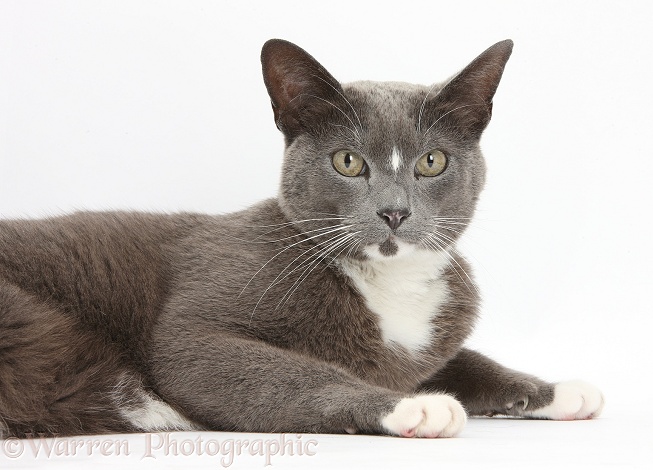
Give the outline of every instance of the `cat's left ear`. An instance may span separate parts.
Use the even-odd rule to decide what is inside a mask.
[[[475,59],[449,82],[443,88],[431,102],[431,111],[434,120],[441,120],[443,125],[449,125],[454,127],[460,132],[478,138],[489,122],[492,114],[492,101],[503,73],[506,64],[512,52],[513,44],[512,40],[504,40],[490,47]]]
[[[313,124],[325,113],[333,110],[334,102],[339,101],[342,96],[342,89],[338,81],[320,64],[308,53],[294,44],[284,40],[276,39],[271,39],[264,44],[261,55],[264,82],[270,96],[276,125],[285,135],[290,142],[299,134],[310,129]]]

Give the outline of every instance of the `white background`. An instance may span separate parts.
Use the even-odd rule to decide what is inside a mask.
[[[276,193],[284,142],[275,127],[260,71],[259,52],[264,41],[275,36],[293,41],[312,53],[340,81],[367,79],[429,83],[446,79],[494,42],[511,37],[516,45],[495,99],[494,116],[482,142],[490,172],[477,217],[460,247],[472,261],[484,299],[483,317],[470,344],[506,364],[553,380],[581,377],[600,385],[608,399],[604,418],[592,424],[610,430],[610,421],[650,408],[653,259],[651,215],[653,168],[650,134],[653,128],[653,3],[628,1],[527,1],[325,2],[289,1],[254,2],[0,1],[0,217],[40,217],[84,209],[190,210],[213,213],[230,212]],[[649,447],[653,445],[650,421],[644,429],[621,421],[623,429],[634,429]],[[581,443],[585,431],[566,428]]]

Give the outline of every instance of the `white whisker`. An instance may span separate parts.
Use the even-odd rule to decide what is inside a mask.
[[[284,305],[301,284],[313,271],[319,264],[319,262],[344,243],[350,238],[361,232],[355,232],[350,234],[338,241],[334,242],[320,252],[320,256],[315,259],[303,272],[287,292],[281,299],[276,308]]]
[[[299,237],[305,235],[317,232],[324,231],[334,228],[340,227],[344,227],[346,224],[338,224],[334,225],[310,230],[303,231],[289,236],[277,239],[271,240],[255,241],[263,236],[273,232],[271,231],[259,236],[248,242],[248,243],[259,244],[264,244],[275,243]]]
[[[450,238],[439,232],[429,234],[432,241],[434,241],[438,246],[442,246],[442,250],[446,255],[450,259],[458,266],[465,276],[469,281],[476,292],[476,294],[480,296],[480,293],[473,280],[465,270],[458,262],[453,255],[446,250],[441,244],[444,237],[444,241],[448,241],[453,245],[454,240]],[[466,286],[471,292],[471,290],[469,286],[461,276],[461,279]],[[460,277],[460,274],[457,275]],[[458,271],[454,269],[456,272]]]
[[[333,126],[336,127],[340,127],[345,129],[353,134],[356,139],[356,140],[360,140],[360,138],[356,132],[349,127],[347,126],[333,123],[329,123]]]
[[[425,243],[437,252],[441,252],[445,254],[447,263],[449,265],[459,278],[466,286],[469,290],[469,287],[456,268],[451,262],[452,258],[445,248],[438,242],[430,237],[431,235],[430,233],[428,238],[424,240]]]
[[[311,260],[320,255],[321,250],[325,248],[324,245],[337,242],[338,240],[350,235],[347,233],[344,234],[340,233],[326,240],[322,241],[305,251],[294,259],[277,275],[268,288],[268,289],[279,283],[291,275]],[[279,277],[289,268],[300,258],[307,255],[311,251],[316,249],[319,250],[304,260],[284,276]]]
[[[290,266],[300,258],[305,255],[309,252],[323,244],[333,242],[343,238],[349,234],[338,234],[325,241],[321,242],[308,250],[306,250],[297,257],[290,263],[281,271],[264,291],[259,298],[251,313],[250,318],[250,325],[253,318],[254,314],[262,300],[270,289],[281,281],[279,278]],[[294,268],[290,273],[294,272],[299,268]],[[289,274],[283,277],[284,280]]]
[[[342,220],[348,218],[345,216],[336,216],[338,217],[319,218],[315,218],[292,221],[288,221],[283,223],[276,224],[260,225],[237,225],[247,228],[262,228],[277,227],[288,226],[308,222],[330,220]],[[325,214],[326,215],[338,215],[336,214]]]
[[[444,225],[440,224],[431,224],[431,228],[432,227],[437,230],[440,229],[455,233],[455,234],[462,235],[463,231]]]
[[[340,108],[333,103],[325,99],[315,95],[308,94],[304,94],[302,95],[310,96],[314,98],[318,99],[332,106],[336,109],[346,117],[353,127],[353,129],[349,129],[358,137],[358,140],[362,142],[362,140],[361,136],[359,132],[356,128],[356,126],[352,119]]]
[[[352,110],[359,124],[359,127],[362,132],[363,128],[362,123],[358,114],[351,102],[345,97],[343,93],[332,84],[323,78],[316,75],[312,75],[327,84],[342,97]]]
[[[363,241],[361,238],[360,240],[359,240],[353,244],[349,250],[346,255],[347,257],[351,256],[353,252],[355,252]]]
[[[449,114],[455,111],[466,107],[477,106],[482,106],[479,104],[469,104],[467,105],[462,105],[455,108],[445,113],[436,120],[424,133],[425,134],[429,132],[438,122]]]
[[[293,247],[299,244],[304,243],[308,241],[337,231],[344,230],[352,226],[350,224],[345,226],[336,228],[323,233],[312,236],[294,243],[285,248],[276,254],[261,267],[250,279],[243,288],[238,296],[239,298],[252,281],[261,271],[263,269],[271,262],[279,256],[284,252]]]
[[[437,83],[432,85],[426,94],[421,104],[419,113],[418,118],[417,131],[421,133],[421,121],[423,113],[428,97],[434,89],[438,84]]]

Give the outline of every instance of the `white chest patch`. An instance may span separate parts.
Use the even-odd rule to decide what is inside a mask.
[[[406,255],[389,257],[382,259],[376,258],[363,261],[344,260],[340,263],[343,271],[352,279],[360,294],[364,297],[367,307],[378,316],[383,338],[388,346],[402,346],[412,353],[416,353],[429,344],[433,334],[431,322],[449,296],[448,286],[442,275],[443,270],[447,263],[446,255],[424,250],[407,250]]]

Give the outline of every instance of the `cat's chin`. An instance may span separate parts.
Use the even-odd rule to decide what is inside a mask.
[[[405,241],[401,239],[391,235],[387,239],[380,243],[376,243],[368,245],[362,250],[368,258],[375,260],[383,261],[401,258],[413,254],[416,250],[416,245]]]

